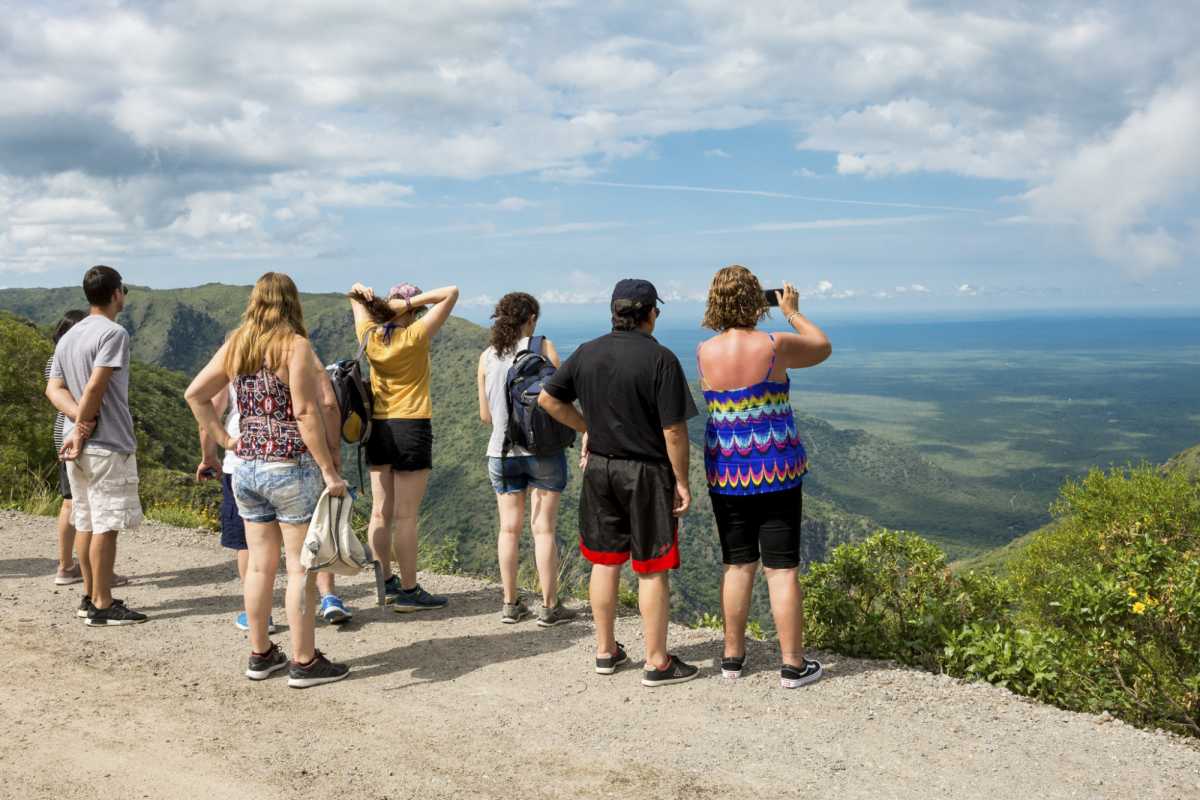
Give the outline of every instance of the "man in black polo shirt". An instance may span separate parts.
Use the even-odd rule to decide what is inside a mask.
[[[581,552],[592,564],[590,599],[597,630],[596,672],[611,675],[628,657],[615,638],[614,624],[621,567],[632,555],[632,566],[639,579],[639,606],[643,620],[646,655],[643,685],[654,686],[690,681],[699,671],[666,651],[669,610],[669,570],[679,568],[678,521],[689,508],[687,419],[698,413],[678,358],[652,337],[661,302],[653,285],[645,280],[625,279],[617,283],[611,298],[613,332],[581,345],[545,385],[538,402],[552,417],[584,434],[585,466],[580,506]],[[579,399],[583,414],[572,404]]]

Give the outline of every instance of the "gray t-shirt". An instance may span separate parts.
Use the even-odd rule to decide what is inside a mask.
[[[135,453],[136,441],[128,398],[130,353],[129,334],[123,327],[101,315],[92,314],[73,326],[60,340],[55,350],[50,377],[63,379],[76,400],[80,400],[95,367],[110,367],[114,369],[101,403],[100,414],[96,428],[86,445],[121,453]],[[69,437],[75,425],[68,420],[63,435]]]

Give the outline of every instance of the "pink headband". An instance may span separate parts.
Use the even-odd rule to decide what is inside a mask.
[[[395,285],[391,288],[388,295],[388,299],[409,299],[416,296],[422,292],[419,288],[411,284],[405,283]]]

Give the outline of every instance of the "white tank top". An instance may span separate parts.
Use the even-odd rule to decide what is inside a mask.
[[[240,412],[234,387],[231,381],[228,390],[229,395],[227,416],[225,422],[225,430],[230,437],[236,439],[240,434]],[[227,450],[224,456],[222,467],[224,473],[232,475],[242,462],[233,450]]]
[[[492,431],[487,450],[487,457],[502,457],[508,419],[506,388],[507,373],[515,361],[516,354],[528,347],[529,337],[524,337],[518,341],[514,349],[503,356],[498,356],[493,348],[489,347],[484,353],[485,394],[492,419]],[[513,444],[509,449],[507,456],[527,456],[532,454]]]

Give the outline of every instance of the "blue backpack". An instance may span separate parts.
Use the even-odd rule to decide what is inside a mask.
[[[535,336],[530,339],[528,348],[519,352],[507,374],[506,389],[508,420],[503,452],[506,457],[509,449],[515,445],[537,456],[554,455],[573,445],[575,440],[575,431],[550,417],[538,404],[538,398],[546,381],[555,373],[556,368],[542,353],[545,336]]]

